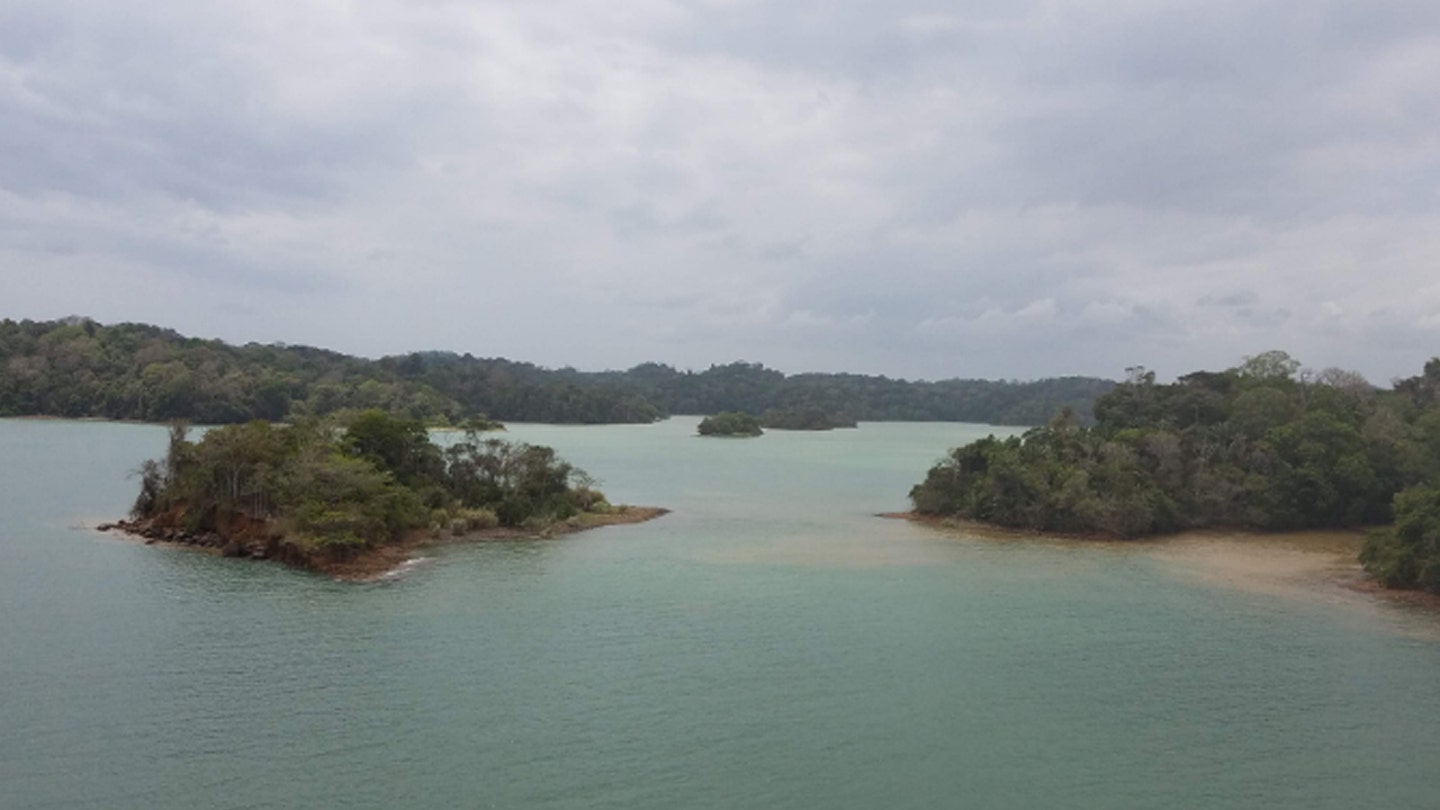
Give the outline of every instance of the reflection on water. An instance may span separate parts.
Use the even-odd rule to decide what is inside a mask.
[[[876,529],[872,534],[858,534],[833,531],[793,532],[769,538],[757,538],[721,547],[696,550],[695,559],[705,562],[735,565],[780,565],[819,569],[855,569],[936,565],[950,563],[954,557],[945,547],[931,543],[917,542],[903,532]]]

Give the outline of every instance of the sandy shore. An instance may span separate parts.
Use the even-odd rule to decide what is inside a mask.
[[[1032,541],[1092,545],[1123,552],[1142,554],[1156,561],[1174,576],[1215,586],[1279,595],[1329,598],[1341,600],[1358,597],[1440,611],[1440,596],[1422,592],[1385,589],[1365,574],[1357,559],[1365,534],[1364,530],[1280,532],[1270,533],[1239,531],[1199,530],[1140,540],[1126,540],[1076,535],[1052,535],[903,512],[885,513],[882,517],[902,519],[940,530],[997,542]]]

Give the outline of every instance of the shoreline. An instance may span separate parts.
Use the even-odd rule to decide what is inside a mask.
[[[428,530],[416,529],[397,541],[362,549],[347,559],[325,559],[302,548],[282,536],[271,536],[260,541],[246,541],[237,536],[224,536],[217,533],[193,534],[151,525],[143,521],[119,521],[99,524],[94,530],[106,533],[118,533],[141,541],[145,544],[194,550],[219,556],[258,561],[270,561],[325,575],[343,582],[372,582],[382,579],[417,559],[417,554],[428,548],[479,542],[512,542],[554,539],[607,526],[638,524],[669,514],[671,510],[659,507],[623,506],[605,514],[585,513],[535,529],[500,527],[470,531],[460,535],[434,535]]]
[[[1365,530],[1321,530],[1281,532],[1261,532],[1250,530],[1202,529],[1130,539],[1093,535],[1040,532],[996,526],[962,519],[929,516],[908,512],[885,512],[876,517],[902,520],[932,529],[993,541],[1035,540],[1144,551],[1178,574],[1223,586],[1264,592],[1336,590],[1378,602],[1409,607],[1440,615],[1440,596],[1423,591],[1386,588],[1365,573],[1357,558]]]
[[[609,526],[639,524],[670,514],[671,510],[659,507],[627,506],[606,514],[582,513],[564,521],[559,521],[537,529],[498,527],[470,531],[460,535],[443,534],[437,538],[427,530],[416,530],[400,541],[365,550],[351,560],[323,563],[316,570],[340,581],[357,582],[372,582],[383,578],[415,559],[415,554],[429,548],[452,545],[550,540]]]

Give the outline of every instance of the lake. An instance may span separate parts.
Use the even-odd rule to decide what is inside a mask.
[[[9,808],[891,808],[1434,808],[1440,800],[1440,617],[1331,587],[1248,587],[1244,578],[1198,575],[1161,544],[1102,544],[972,537],[873,516],[907,507],[906,492],[947,448],[1001,429],[951,424],[864,424],[856,431],[769,434],[756,440],[698,439],[690,416],[649,426],[511,426],[510,437],[550,445],[598,478],[613,502],[671,507],[665,518],[547,541],[447,546],[385,581],[351,585],[274,565],[144,545],[87,528],[125,514],[139,484],[129,473],[166,445],[160,426],[0,419],[0,807]]]

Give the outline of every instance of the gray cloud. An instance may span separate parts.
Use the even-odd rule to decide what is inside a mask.
[[[1246,290],[1224,294],[1211,294],[1200,297],[1196,302],[1201,306],[1207,307],[1238,308],[1251,307],[1258,301],[1258,297],[1254,292]]]
[[[20,2],[0,14],[0,316],[141,319],[235,340],[309,342],[370,355],[436,347],[592,368],[655,359],[692,367],[744,357],[789,368],[869,371],[919,377],[1114,373],[1138,362],[1167,374],[1223,365],[1279,345],[1314,365],[1354,366],[1376,380],[1413,371],[1440,346],[1439,128],[1440,8],[1429,2],[1219,2],[1162,7],[1128,3],[905,3],[648,0],[612,8],[588,3],[369,3],[341,12],[319,3]]]

